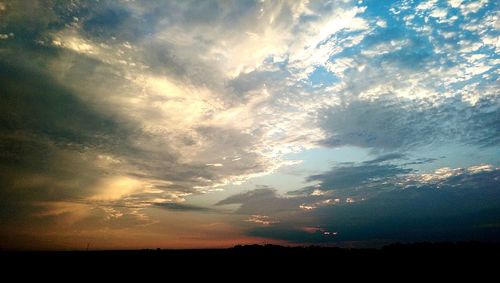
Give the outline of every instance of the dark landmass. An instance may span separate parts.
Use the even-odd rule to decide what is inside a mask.
[[[417,244],[394,244],[378,249],[355,249],[320,247],[287,247],[272,245],[251,245],[222,249],[167,250],[161,249],[139,250],[91,251],[23,251],[0,251],[1,270],[4,278],[14,278],[16,282],[47,281],[78,282],[111,280],[115,282],[120,280],[144,282],[156,280],[170,282],[188,282],[201,280],[205,282],[305,282],[353,280],[379,280],[394,279],[398,282],[454,281],[487,282],[496,277],[500,255],[500,244],[474,243],[421,243]]]
[[[112,266],[147,266],[153,268],[167,266],[171,268],[191,266],[204,267],[228,266],[245,268],[247,263],[268,266],[285,265],[289,268],[302,268],[314,266],[350,266],[354,265],[363,266],[401,266],[413,264],[425,265],[432,267],[452,264],[456,266],[480,264],[485,268],[497,263],[500,258],[500,244],[494,243],[462,242],[464,243],[432,243],[392,244],[379,249],[354,249],[310,246],[306,247],[288,247],[273,245],[240,245],[226,249],[186,249],[182,250],[158,249],[136,250],[88,251],[1,251],[0,256],[3,266],[35,266],[50,265],[59,267],[78,268],[89,266],[108,268]]]

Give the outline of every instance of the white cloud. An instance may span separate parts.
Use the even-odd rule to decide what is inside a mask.
[[[251,215],[250,218],[244,221],[263,225],[270,225],[279,223],[279,221],[271,219],[269,216],[259,215]]]
[[[409,40],[405,39],[401,39],[403,40],[392,40],[387,42],[383,42],[374,46],[370,48],[365,49],[361,51],[361,54],[368,57],[380,56],[391,52],[395,52],[400,50],[408,44],[409,44]]]
[[[431,17],[439,18],[442,19],[440,18],[445,18],[447,16],[448,12],[446,9],[434,9],[430,14]]]
[[[429,1],[424,1],[417,6],[416,9],[419,10],[429,10],[435,6],[437,2],[437,0],[427,0]]]
[[[404,177],[405,181],[402,183],[407,183],[407,185],[413,185],[417,182],[423,184],[432,184],[436,185],[453,177],[459,176],[463,176],[469,174],[477,174],[485,172],[490,172],[494,170],[499,170],[499,168],[495,168],[489,164],[482,164],[464,168],[453,168],[445,167],[437,169],[433,172],[427,173],[417,173],[408,175]],[[435,187],[439,189],[439,186]]]
[[[102,180],[93,190],[98,192],[91,196],[89,200],[96,201],[109,201],[118,200],[135,193],[139,193],[143,189],[145,185],[141,181],[133,179],[129,177],[123,176],[113,177]]]
[[[462,4],[463,0],[448,0],[448,4],[452,7],[455,8],[457,8]]]
[[[345,47],[351,46],[359,43],[364,36],[364,34],[340,40],[330,40],[328,39],[341,30],[354,31],[363,31],[368,29],[368,23],[359,15],[363,13],[365,9],[360,7],[357,7],[346,10],[342,9],[335,10],[330,16],[324,18],[320,21],[309,23],[306,27],[303,35],[299,34],[297,39],[291,47],[289,56],[292,67],[305,70],[308,74],[311,67],[324,65],[328,61],[329,57],[341,51]]]
[[[467,171],[473,174],[475,174],[483,172],[490,172],[496,169],[491,165],[489,164],[482,164],[480,165],[472,166],[468,168],[467,167]],[[497,168],[496,170],[498,170]]]
[[[470,1],[472,2],[463,3],[460,7],[462,13],[466,16],[471,13],[475,13],[477,12],[489,2],[489,0],[481,0],[477,1]]]
[[[91,41],[83,39],[77,34],[73,30],[73,32],[64,33],[57,36],[52,40],[52,44],[55,46],[69,49],[82,54],[92,55],[99,56],[99,47],[95,46]]]
[[[207,165],[208,166],[221,167],[224,165],[220,163],[209,163],[205,165]]]

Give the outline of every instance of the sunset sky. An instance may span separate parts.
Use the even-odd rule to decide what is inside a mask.
[[[406,0],[254,1],[67,0],[0,0],[0,249],[106,249],[230,247],[237,244],[262,243],[356,247],[374,247],[394,242],[481,240],[500,240],[500,1],[439,0],[419,1]]]

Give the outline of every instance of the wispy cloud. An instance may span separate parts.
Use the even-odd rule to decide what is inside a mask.
[[[209,210],[208,208],[204,207],[179,203],[156,203],[155,205],[159,207],[164,208],[169,210],[180,211],[205,211]]]

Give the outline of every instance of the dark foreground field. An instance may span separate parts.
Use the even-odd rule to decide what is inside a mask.
[[[2,278],[16,279],[3,282],[21,282],[35,279],[44,282],[78,282],[110,280],[114,282],[122,280],[144,282],[150,281],[171,282],[189,282],[193,281],[212,282],[337,282],[369,279],[373,281],[390,279],[400,282],[454,281],[467,282],[489,282],[496,278],[500,267],[500,245],[480,243],[441,243],[437,244],[422,243],[418,244],[396,244],[377,249],[351,249],[316,247],[286,247],[271,245],[238,246],[226,249],[170,250],[153,249],[149,250],[83,251],[23,252],[6,251],[0,252]]]
[[[0,252],[3,268],[26,266],[38,267],[47,266],[54,268],[69,270],[106,269],[119,266],[121,270],[127,270],[127,267],[146,267],[152,270],[175,270],[186,267],[207,268],[222,268],[235,267],[239,269],[252,269],[256,266],[269,269],[278,266],[285,266],[290,270],[325,266],[333,268],[360,266],[390,268],[416,265],[431,268],[447,265],[469,267],[473,265],[479,265],[483,268],[492,268],[496,269],[500,260],[500,244],[475,243],[430,243],[408,244],[394,244],[378,249],[352,249],[317,247],[286,247],[271,245],[260,245],[238,246],[226,249],[170,250],[157,249],[145,250],[87,251],[46,251],[32,252],[6,251]]]

